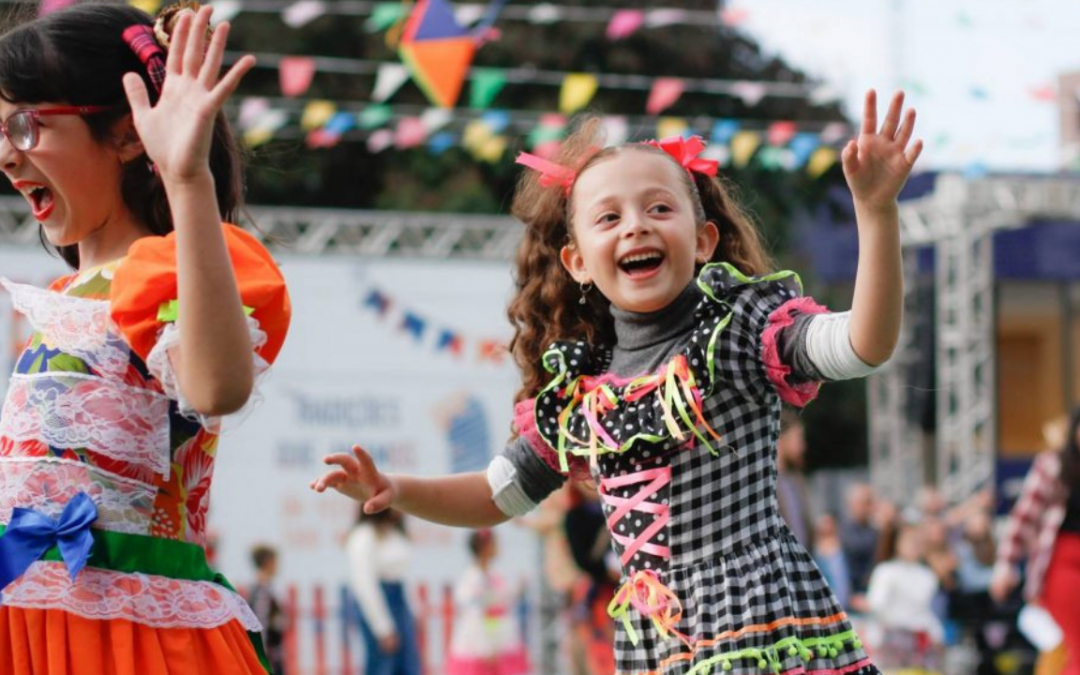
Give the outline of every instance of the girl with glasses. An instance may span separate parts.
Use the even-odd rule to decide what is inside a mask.
[[[45,289],[0,280],[34,331],[17,363],[0,419],[0,672],[85,674],[266,673],[255,615],[222,577],[208,567],[204,551],[208,498],[216,451],[219,418],[245,406],[257,376],[273,362],[283,342],[291,311],[283,279],[265,248],[234,225],[242,199],[239,153],[220,108],[254,62],[248,55],[219,77],[228,24],[209,30],[210,9],[181,2],[154,21],[142,11],[122,5],[91,4],[61,11],[20,26],[0,38],[0,169],[27,200],[48,247],[55,249],[74,270]]]

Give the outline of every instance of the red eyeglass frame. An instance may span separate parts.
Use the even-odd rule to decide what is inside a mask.
[[[0,141],[6,138],[11,145],[22,152],[26,152],[36,147],[39,137],[37,130],[37,118],[43,116],[77,115],[81,116],[103,112],[112,109],[112,106],[94,105],[96,106],[60,106],[48,108],[24,108],[16,110],[9,115],[7,119],[0,121]],[[12,144],[8,132],[8,120],[19,114],[29,114],[33,120],[32,135],[32,141],[28,148],[20,148]]]

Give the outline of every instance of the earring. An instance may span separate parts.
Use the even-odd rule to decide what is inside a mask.
[[[579,300],[579,304],[583,305],[587,304],[587,294],[592,290],[593,286],[592,282],[583,282],[579,284],[581,296]]]

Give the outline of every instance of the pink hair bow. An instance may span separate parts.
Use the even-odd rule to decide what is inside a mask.
[[[560,186],[563,190],[568,195],[578,175],[575,171],[567,167],[526,152],[521,152],[516,159],[517,163],[537,171],[541,174],[540,179],[540,184],[545,187]]]
[[[690,173],[696,172],[711,176],[716,176],[718,172],[719,162],[715,160],[706,159],[699,157],[705,147],[705,143],[699,135],[688,138],[680,136],[674,136],[659,140],[649,140],[646,144],[660,149],[670,155]]]

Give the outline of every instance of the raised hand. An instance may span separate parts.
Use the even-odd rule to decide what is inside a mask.
[[[892,99],[880,130],[877,126],[876,92],[870,89],[866,94],[862,127],[859,137],[849,142],[841,154],[842,164],[845,176],[854,198],[870,208],[889,208],[894,206],[897,197],[923,148],[922,140],[917,140],[909,145],[914,130],[915,110],[910,108],[902,115],[904,92],[897,92]]]
[[[151,107],[147,90],[143,80],[133,72],[124,76],[124,84],[136,129],[147,153],[167,185],[173,180],[182,182],[209,176],[209,157],[215,116],[256,61],[251,55],[244,56],[218,79],[229,28],[229,23],[223,23],[216,28],[207,48],[206,36],[212,8],[204,5],[197,13],[186,11],[181,14],[170,40],[163,89],[156,105]]]
[[[321,477],[311,482],[310,487],[317,492],[321,493],[330,488],[363,503],[365,513],[376,513],[392,506],[397,492],[396,487],[391,479],[379,471],[369,454],[358,445],[353,445],[352,454],[338,453],[324,457],[324,463],[338,467],[329,471]]]

